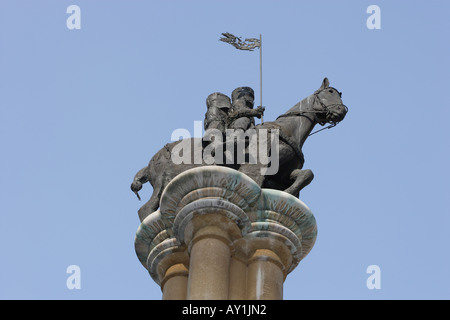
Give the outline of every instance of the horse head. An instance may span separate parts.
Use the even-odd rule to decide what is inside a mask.
[[[348,112],[348,108],[343,104],[342,99],[342,92],[340,92],[336,89],[329,86],[329,82],[327,78],[325,78],[321,86],[314,94],[313,109],[315,116],[316,122],[322,125],[329,123],[335,125],[343,120]]]
[[[341,98],[342,94],[336,89],[329,86],[329,82],[326,77],[322,83],[321,87],[312,94],[298,103],[285,113],[279,116],[276,121],[284,133],[290,136],[293,144],[297,145],[300,151],[305,141],[309,136],[325,129],[333,127],[343,120],[348,112],[348,108],[344,105]],[[311,133],[316,124],[324,125],[329,124],[329,126],[313,133]]]

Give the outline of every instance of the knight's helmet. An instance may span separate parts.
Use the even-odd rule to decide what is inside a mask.
[[[254,91],[252,88],[248,87],[240,87],[233,90],[232,95],[232,104],[234,105],[238,102],[244,103],[246,107],[253,108],[254,104]]]
[[[206,100],[207,108],[210,109],[211,107],[215,107],[221,109],[226,112],[231,108],[231,102],[230,98],[226,95],[222,93],[218,92],[209,95]]]

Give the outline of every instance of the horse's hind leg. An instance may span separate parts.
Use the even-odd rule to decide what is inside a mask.
[[[159,209],[161,193],[160,187],[158,188],[154,188],[153,194],[152,195],[148,202],[145,203],[138,211],[139,218],[141,222],[148,216]]]
[[[147,203],[138,210],[139,217],[142,221],[149,215],[158,210],[160,206],[160,202],[163,191],[171,180],[172,176],[167,172],[167,168],[162,168],[165,170],[161,176],[152,184],[153,188],[153,192],[151,197]],[[151,181],[152,183],[154,177],[151,177]]]
[[[292,180],[296,179],[295,180],[293,184],[288,188],[284,190],[286,192],[297,197],[299,196],[299,192],[305,187],[311,183],[314,177],[314,175],[312,171],[308,169],[306,170],[294,169],[296,170],[293,170],[290,176]]]

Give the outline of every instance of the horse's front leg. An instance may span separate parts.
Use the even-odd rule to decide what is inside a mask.
[[[314,175],[312,171],[308,169],[304,170],[298,169],[294,169],[296,170],[293,170],[290,176],[291,180],[294,180],[294,183],[288,188],[283,191],[299,198],[299,194],[302,189],[311,183],[314,177]]]

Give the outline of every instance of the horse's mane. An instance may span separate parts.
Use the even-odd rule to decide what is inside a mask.
[[[307,105],[311,105],[312,104],[314,95],[310,95],[299,102],[293,106],[293,107],[283,114],[284,115],[290,114],[290,113],[302,111],[307,111],[304,109]]]

